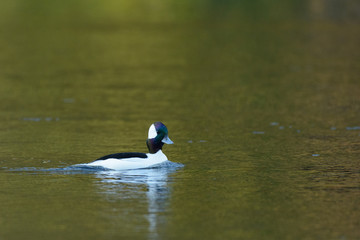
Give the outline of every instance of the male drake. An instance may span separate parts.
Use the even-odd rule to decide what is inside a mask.
[[[148,133],[148,138],[146,142],[150,153],[144,154],[146,153],[131,152],[110,154],[97,159],[93,162],[85,165],[90,166],[98,166],[103,167],[108,169],[119,170],[146,168],[150,167],[154,165],[159,164],[168,160],[166,156],[162,151],[163,144],[173,144],[173,143],[168,136],[168,132],[167,128],[163,123],[159,122],[154,122],[150,127]]]

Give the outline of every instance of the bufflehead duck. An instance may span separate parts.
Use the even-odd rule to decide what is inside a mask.
[[[159,164],[168,160],[166,156],[162,151],[163,144],[173,144],[173,143],[168,136],[168,132],[167,128],[163,123],[159,122],[154,122],[150,127],[148,133],[148,138],[146,142],[150,153],[144,154],[146,153],[131,152],[110,154],[97,159],[93,162],[86,164],[82,164],[80,165],[93,166],[98,166],[103,167],[108,169],[119,170],[146,168],[150,167],[156,164]]]

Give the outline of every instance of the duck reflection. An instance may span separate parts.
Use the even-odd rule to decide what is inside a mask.
[[[172,163],[172,166],[144,169],[120,171],[104,171],[98,172],[94,175],[100,180],[98,184],[101,190],[100,191],[106,198],[110,202],[118,202],[122,209],[120,214],[127,215],[127,219],[130,221],[134,221],[134,219],[138,219],[139,215],[144,217],[148,223],[148,239],[158,239],[158,226],[166,221],[164,212],[165,212],[169,203],[170,194],[169,183],[171,180],[171,175],[178,169],[183,166],[180,164]]]

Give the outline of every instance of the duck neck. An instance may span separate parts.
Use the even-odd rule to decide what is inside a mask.
[[[146,143],[150,153],[154,154],[155,153],[162,149],[162,146],[165,144],[162,142],[163,136],[164,138],[163,134],[158,134],[155,138],[147,139]]]

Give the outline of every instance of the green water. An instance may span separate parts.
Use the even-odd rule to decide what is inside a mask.
[[[360,5],[357,0],[269,1],[144,1],[86,0],[45,1],[3,0],[0,4],[0,240],[28,239],[360,239],[360,232]],[[164,121],[175,144],[163,147],[164,152],[171,161],[185,164],[181,169],[153,169],[114,173],[96,172],[38,171],[89,162],[106,154],[125,151],[146,152],[147,130],[153,121]]]

